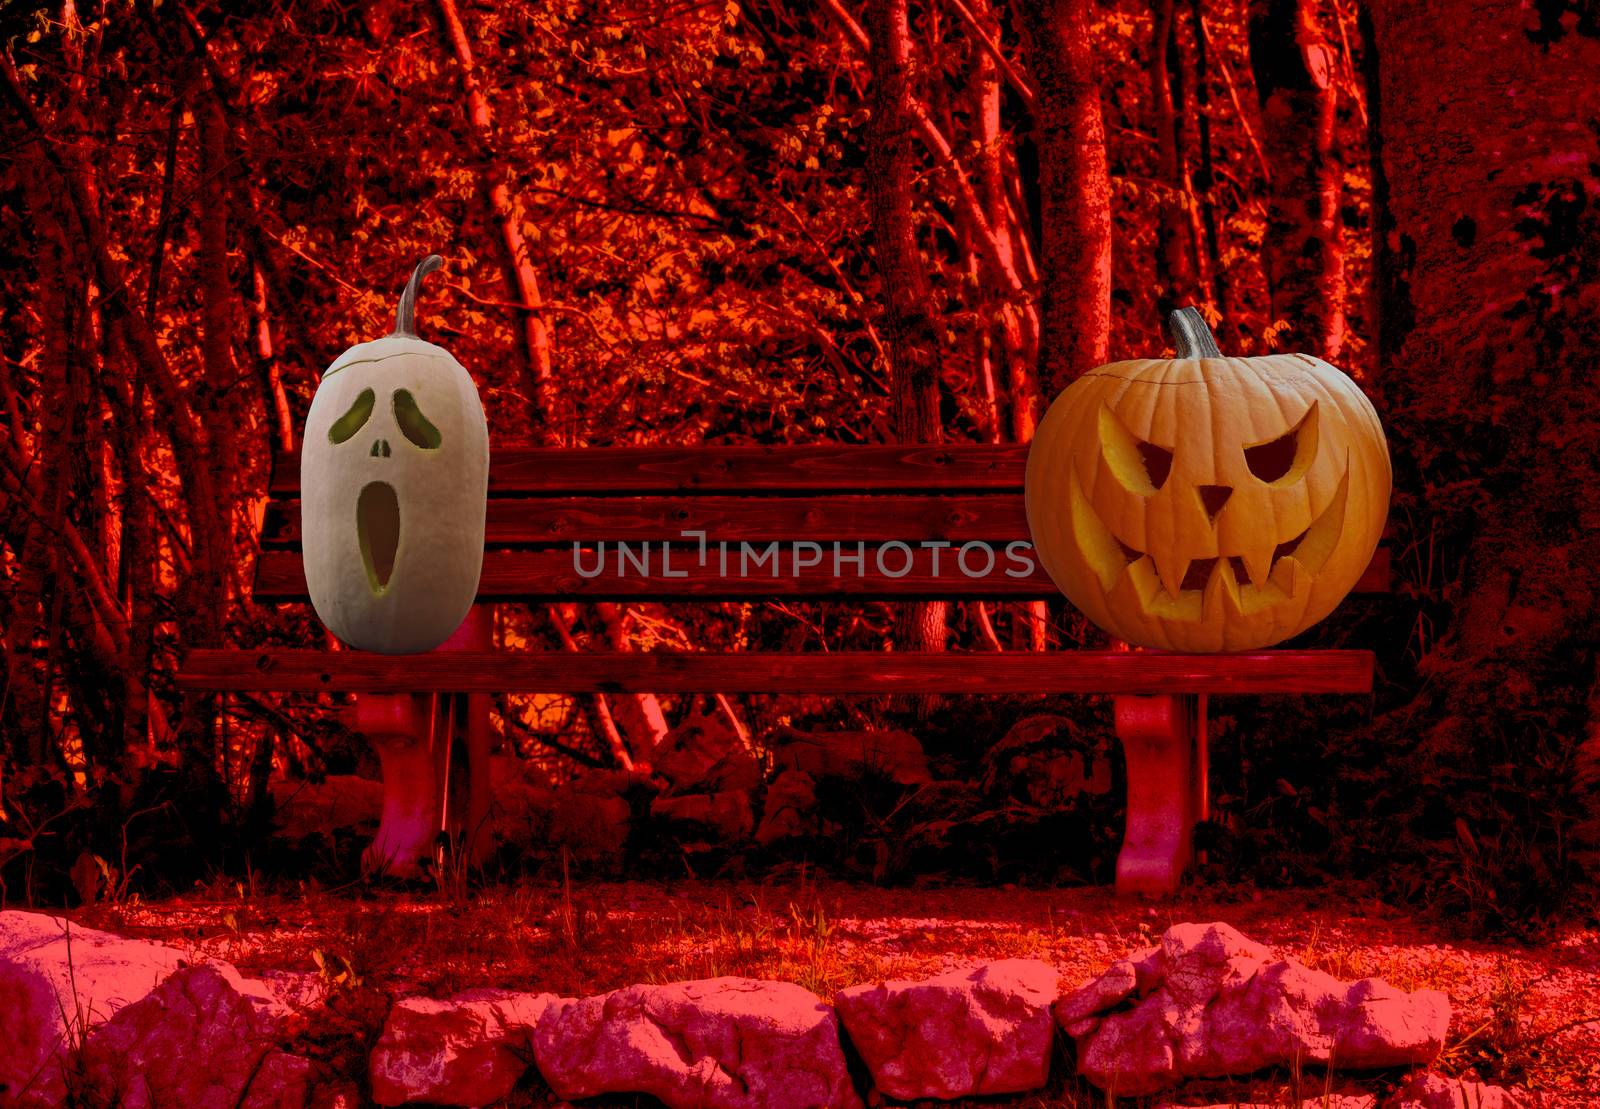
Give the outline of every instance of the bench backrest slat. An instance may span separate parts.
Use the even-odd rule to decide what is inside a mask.
[[[632,497],[494,498],[488,503],[485,540],[488,548],[607,541],[682,540],[686,531],[702,530],[710,537],[731,542],[811,539],[816,541],[915,542],[931,540],[1008,542],[1029,537],[1022,495],[1013,491],[990,494],[871,496],[828,494],[799,498],[742,497],[729,495]],[[274,500],[268,507],[260,538],[264,547],[295,546],[302,540],[299,500]]]
[[[1027,453],[1025,445],[815,445],[768,447],[634,447],[550,448],[509,446],[491,450],[490,494],[580,495],[625,495],[680,491],[782,495],[828,492],[953,492],[1022,489]],[[272,496],[296,496],[299,483],[299,456],[282,454],[275,459],[270,488]]]
[[[981,576],[967,576],[954,549],[941,550],[939,573],[933,573],[933,550],[883,550],[886,571],[878,566],[877,547],[866,548],[860,573],[849,558],[857,552],[853,544],[842,552],[846,558],[835,573],[831,549],[824,546],[820,563],[794,570],[796,554],[805,563],[816,553],[781,544],[770,554],[761,544],[747,554],[737,545],[729,545],[725,574],[719,549],[712,547],[703,566],[694,545],[673,545],[669,561],[663,557],[661,544],[651,544],[646,552],[639,544],[629,549],[633,560],[625,561],[615,548],[607,550],[602,572],[589,578],[576,568],[595,569],[597,555],[587,551],[576,563],[571,549],[522,551],[486,550],[478,594],[483,601],[639,600],[750,601],[766,598],[849,599],[857,600],[982,599],[1017,601],[1057,598],[1061,595],[1035,559],[1031,574],[1008,576],[1008,565],[1020,571],[1026,567],[1006,561],[1005,549],[997,549],[994,570]],[[301,557],[297,551],[263,551],[258,560],[254,596],[260,602],[304,601],[308,598]],[[1388,591],[1389,554],[1381,548],[1354,591],[1381,594]],[[967,563],[975,573],[986,568],[981,553]]]

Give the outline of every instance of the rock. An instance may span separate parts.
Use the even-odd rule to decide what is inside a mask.
[[[1047,1084],[1054,1027],[1050,1009],[1057,995],[1059,973],[1046,962],[1011,958],[917,982],[895,981],[849,988],[837,994],[834,1003],[847,1034],[869,1068],[878,1089],[889,1097],[905,1100],[928,1098],[951,1099],[1031,1091]]]
[[[547,774],[531,761],[512,756],[494,755],[489,760],[491,811],[491,828],[496,842],[525,846],[547,843],[555,792]]]
[[[762,781],[761,764],[742,736],[719,715],[695,712],[661,738],[651,755],[652,772],[666,783],[662,795],[652,799],[651,814],[661,820],[695,826],[687,830],[687,837],[723,844],[746,840],[755,826],[751,797]]]
[[[720,715],[695,712],[663,736],[651,754],[652,769],[669,783],[668,792],[678,794],[731,792],[749,794],[759,786],[762,776],[759,760],[738,734]]]
[[[620,862],[631,828],[631,807],[624,794],[634,783],[633,777],[623,771],[585,771],[568,783],[552,791],[547,835],[550,846],[567,848],[575,859],[583,863]]]
[[[515,788],[519,784],[549,788],[552,784],[548,774],[536,763],[516,755],[492,754],[488,761],[488,771],[491,788],[497,792]]]
[[[926,784],[932,780],[923,748],[916,736],[904,731],[875,731],[811,733],[785,727],[776,729],[767,737],[773,749],[775,766],[780,770],[800,770],[816,780],[826,778],[858,779],[868,776],[878,776],[900,785]]]
[[[782,839],[805,834],[813,829],[813,822],[810,815],[816,804],[815,783],[809,774],[796,770],[786,770],[781,773],[767,789],[763,807],[763,815],[754,837],[756,842],[764,846]]]
[[[983,789],[990,796],[1000,795],[1042,809],[1067,809],[1085,795],[1104,795],[1112,789],[1111,761],[1104,729],[1088,730],[1069,717],[1051,714],[1037,714],[1018,720],[984,757]]]
[[[496,842],[537,850],[566,848],[576,860],[589,864],[619,861],[630,832],[632,810],[626,794],[643,779],[622,770],[586,770],[560,786],[552,785],[547,775],[534,764],[515,758],[495,755],[490,761],[491,827]]]
[[[495,990],[471,990],[446,1000],[411,998],[396,1002],[368,1062],[372,1096],[377,1105],[392,1106],[415,1102],[465,1106],[482,1105],[506,1098],[531,1063],[530,1031],[554,995]]]
[[[665,820],[699,825],[715,834],[718,841],[725,843],[743,840],[750,836],[755,825],[748,793],[725,790],[710,794],[694,794],[658,797],[652,801],[651,814]]]
[[[608,1093],[649,1094],[674,1109],[854,1109],[861,1104],[850,1082],[833,1009],[799,985],[728,977],[666,985],[637,985],[595,997],[552,1001],[538,1020],[533,1039],[536,1062],[545,1079],[560,1098],[570,1100]]]
[[[1387,1103],[1388,1109],[1523,1109],[1531,1103],[1528,1099],[1519,1098],[1503,1088],[1452,1078],[1424,1071],[1413,1074]]]
[[[351,775],[330,775],[320,782],[278,779],[268,783],[273,805],[273,826],[275,834],[289,840],[298,841],[315,835],[332,836],[336,830],[368,825],[375,829],[380,819],[383,802],[383,782]]]
[[[1119,965],[1058,1003],[1055,1018],[1076,1039],[1079,1071],[1095,1085],[1121,1096],[1141,1096],[1162,1090],[1185,1078],[1236,1075],[1297,1062],[1361,1069],[1428,1063],[1440,1053],[1451,1015],[1448,999],[1439,991],[1402,992],[1376,978],[1346,984],[1292,960],[1272,960],[1270,951],[1225,924],[1180,924],[1166,931],[1158,949]],[[1134,989],[1127,988],[1130,965],[1134,972]]]
[[[1375,1109],[1377,1102],[1373,1095],[1330,1094],[1302,1100],[1295,1104],[1295,1109]],[[1287,1109],[1284,1101],[1269,1102],[1245,1102],[1231,1101],[1201,1107],[1164,1103],[1158,1105],[1156,1109]]]
[[[179,968],[145,998],[123,1007],[92,1034],[83,1053],[85,1084],[94,1094],[93,1103],[140,1109],[171,1106],[199,1109],[300,1107],[306,1103],[311,1063],[281,1051],[277,1043],[292,1012],[262,983],[242,978],[233,968],[219,963]]]
[[[1097,1014],[1107,1011],[1133,995],[1138,988],[1137,965],[1150,957],[1156,949],[1146,949],[1114,963],[1098,977],[1058,1001],[1055,1007],[1056,1020],[1069,1030],[1083,1022],[1090,1021],[1090,1028],[1098,1026]]]
[[[76,1055],[88,1033],[127,1005],[144,997],[184,963],[183,954],[174,948],[71,925],[62,918],[27,912],[0,912],[0,1095],[51,1104],[59,1100],[65,1091],[63,1065],[77,1062]]]
[[[1347,985],[1333,980],[1333,996],[1343,993],[1344,1010],[1335,1026],[1334,1061],[1339,1067],[1366,1069],[1432,1063],[1441,1051],[1452,1013],[1447,995],[1438,990],[1420,990],[1409,994],[1378,978],[1366,978]],[[1304,992],[1309,999],[1331,977],[1290,964],[1304,976],[1314,976],[1313,988]]]
[[[244,979],[228,964],[187,965],[178,949],[73,926],[59,918],[23,912],[0,913],[0,1098],[24,1105],[56,1105],[67,1097],[135,1109],[158,1105],[180,1105],[197,1109],[302,1105],[305,1099],[310,1063],[278,1051],[277,1042],[292,1012],[265,982]]]

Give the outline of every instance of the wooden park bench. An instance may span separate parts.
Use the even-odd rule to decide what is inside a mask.
[[[1060,597],[1041,567],[1008,558],[1008,546],[1028,541],[1023,495],[1025,446],[862,446],[823,445],[794,447],[504,448],[493,453],[480,602],[883,600],[929,599],[1019,601]],[[1115,730],[1125,749],[1128,789],[1126,832],[1116,871],[1118,891],[1171,892],[1192,860],[1191,829],[1207,812],[1206,697],[1213,694],[1357,693],[1371,690],[1374,656],[1361,650],[1271,650],[1229,655],[1093,651],[938,653],[553,653],[491,650],[486,621],[478,617],[436,652],[405,657],[327,650],[192,650],[181,663],[177,684],[189,690],[359,693],[353,724],[374,739],[383,763],[386,810],[374,848],[383,862],[417,850],[428,853],[453,795],[456,829],[481,827],[487,812],[488,694],[499,691],[586,693],[947,694],[1107,694],[1113,698]],[[286,457],[274,468],[254,588],[257,603],[307,603],[299,546],[298,458]],[[1388,554],[1381,549],[1357,590],[1382,591],[1388,583]],[[962,544],[987,543],[997,558],[988,574],[979,547],[959,563]],[[453,728],[466,739],[453,748],[436,740]],[[604,570],[594,573],[601,542],[606,544]],[[453,769],[450,749],[466,751]]]

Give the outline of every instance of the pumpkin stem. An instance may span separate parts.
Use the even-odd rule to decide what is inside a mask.
[[[396,310],[395,325],[392,335],[416,338],[415,323],[415,304],[422,278],[443,266],[443,260],[439,255],[431,254],[422,260],[415,268],[406,285]]]
[[[1173,311],[1169,317],[1168,325],[1176,347],[1177,359],[1219,358],[1223,356],[1203,316],[1197,308],[1190,306]]]

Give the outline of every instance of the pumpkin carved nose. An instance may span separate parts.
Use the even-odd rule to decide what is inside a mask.
[[[1202,504],[1210,520],[1214,523],[1218,514],[1231,496],[1233,490],[1230,486],[1212,485],[1198,485],[1197,491]]]
[[[373,444],[370,453],[371,457],[391,457],[391,449],[387,439],[377,439]]]

